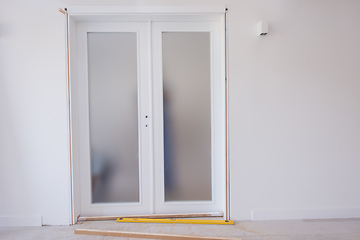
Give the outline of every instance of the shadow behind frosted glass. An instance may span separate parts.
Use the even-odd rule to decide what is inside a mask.
[[[137,44],[136,33],[88,33],[88,63],[90,127],[92,203],[119,202],[139,202],[138,131],[137,83]]]
[[[204,32],[177,32],[175,33],[163,33],[162,37],[163,85],[164,151],[165,201],[188,201],[211,200],[211,114],[211,98],[210,85],[211,81],[210,64],[210,33]]]

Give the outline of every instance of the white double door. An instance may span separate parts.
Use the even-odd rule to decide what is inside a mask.
[[[223,211],[225,194],[224,125],[224,80],[222,76],[221,34],[219,22],[77,22],[77,45],[79,120],[81,216],[129,214],[175,213],[185,213]]]

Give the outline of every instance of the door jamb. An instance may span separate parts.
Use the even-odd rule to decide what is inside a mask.
[[[224,199],[223,203],[225,211],[225,219],[230,220],[230,186],[230,178],[228,148],[228,57],[227,16],[227,9],[223,6],[73,6],[75,7],[60,9],[58,10],[65,15],[66,63],[67,97],[68,131],[69,157],[70,208],[70,217],[69,221],[71,225],[75,224],[80,216],[80,187],[79,172],[80,168],[78,158],[79,160],[78,112],[78,100],[74,95],[77,91],[76,26],[77,21],[105,21],[106,19],[114,21],[170,21],[184,21],[184,17],[191,21],[212,21],[216,19],[221,22],[222,44],[222,75],[225,81],[225,142],[225,161],[224,165],[226,179],[222,179],[225,184],[224,189]]]

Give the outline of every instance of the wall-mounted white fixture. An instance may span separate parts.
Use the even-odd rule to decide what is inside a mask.
[[[258,23],[258,34],[261,35],[267,35],[268,31],[268,22],[263,20],[262,20]]]

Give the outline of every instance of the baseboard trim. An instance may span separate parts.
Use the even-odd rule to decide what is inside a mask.
[[[270,220],[280,220],[303,219],[315,219],[338,218],[360,218],[360,208],[332,208],[328,209],[282,209],[260,210],[251,210],[251,217],[253,221]]]
[[[25,226],[42,226],[42,216],[38,215],[35,215],[31,216],[0,216],[0,227],[6,227]]]

